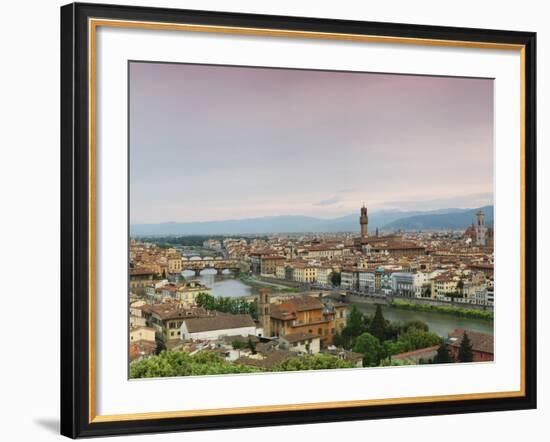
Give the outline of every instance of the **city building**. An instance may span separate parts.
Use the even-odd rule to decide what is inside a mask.
[[[429,363],[436,357],[439,344],[434,346],[428,347],[406,352],[393,355],[391,358],[394,361],[406,361],[413,362],[416,364],[425,363]]]
[[[311,264],[299,262],[291,264],[293,270],[292,275],[293,273],[293,281],[306,284],[310,284],[316,281],[317,275],[317,267]]]
[[[416,271],[418,272],[393,272],[391,276],[392,292],[399,296],[421,298],[430,297],[431,290],[430,275],[424,272]]]
[[[287,350],[301,354],[314,354],[319,353],[321,346],[321,337],[314,333],[300,332],[296,332],[279,337],[279,347],[282,349]]]
[[[323,286],[328,286],[332,285],[332,280],[331,278],[333,271],[332,267],[326,266],[319,266],[318,268],[317,266],[316,279],[317,283]]]
[[[375,293],[375,273],[372,271],[367,271],[362,269],[357,271],[358,291],[366,293]]]
[[[276,274],[276,270],[278,265],[284,264],[286,259],[284,256],[276,255],[260,255],[260,270],[261,274],[273,276],[277,275]]]
[[[448,296],[458,292],[458,280],[454,278],[448,273],[444,273],[437,276],[432,279],[431,290],[431,297],[435,299],[444,299],[450,297]]]
[[[448,334],[447,346],[452,359],[459,362],[459,350],[465,333],[467,334],[472,346],[473,362],[479,362],[494,361],[494,339],[493,335],[458,328]]]
[[[486,234],[487,236],[487,228],[485,225],[485,216],[484,212],[480,210],[476,214],[476,224],[475,228],[476,236],[476,245],[481,246],[485,246],[487,241]]]
[[[322,302],[316,297],[305,295],[300,296],[295,296],[279,304],[271,304],[270,319],[271,317],[271,331],[273,336],[283,336],[300,332],[314,334],[321,336],[321,345],[325,346],[330,344],[337,330],[336,328],[337,324],[335,320],[338,313],[336,310],[331,311],[325,308]]]
[[[258,316],[260,324],[262,329],[263,335],[269,337],[272,335],[271,320],[271,304],[270,293],[269,289],[262,288],[258,290],[258,300],[257,304],[258,310]]]
[[[257,329],[254,321],[251,316],[246,314],[241,315],[223,314],[214,316],[189,318],[182,320],[179,332],[182,340],[216,340],[228,336],[243,336],[256,335]]]
[[[148,268],[136,268],[134,269],[130,269],[129,278],[129,286],[130,290],[135,292],[144,291],[146,286],[150,284],[155,278],[157,274],[152,270]]]
[[[360,236],[361,244],[366,244],[368,241],[368,218],[367,209],[364,204],[363,205],[360,210]]]
[[[177,303],[165,303],[161,304],[146,304],[141,307],[142,315],[146,320],[148,326],[154,328],[157,334],[163,341],[180,340],[180,328],[184,319],[200,317],[214,316],[217,312],[210,312],[201,307],[186,308]]]

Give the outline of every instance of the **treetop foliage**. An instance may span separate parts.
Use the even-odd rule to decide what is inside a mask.
[[[259,372],[257,368],[232,363],[226,361],[216,354],[211,352],[205,351],[192,355],[184,352],[172,351],[164,351],[157,356],[154,356],[134,362],[130,365],[130,378],[149,378],[162,377],[185,376],[197,376],[204,375],[225,374],[246,373]]]
[[[256,304],[243,298],[220,297],[216,297],[206,293],[199,293],[196,298],[195,302],[200,306],[210,310],[214,310],[227,313],[236,314],[249,314],[252,318],[257,319],[258,315]]]

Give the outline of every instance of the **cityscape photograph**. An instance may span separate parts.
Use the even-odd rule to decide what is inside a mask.
[[[494,360],[494,133],[494,84],[493,79],[131,61],[129,65],[129,160],[128,375],[130,379],[361,368],[440,364],[489,363]]]

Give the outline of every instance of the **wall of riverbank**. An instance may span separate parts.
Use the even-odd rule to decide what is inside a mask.
[[[461,309],[467,309],[491,312],[493,312],[493,306],[487,306],[471,304],[467,304],[430,299],[401,297],[392,296],[360,295],[353,294],[344,296],[346,300],[351,303],[378,304],[386,305],[394,301],[401,301],[411,303],[417,305],[425,305],[437,307],[455,307]]]

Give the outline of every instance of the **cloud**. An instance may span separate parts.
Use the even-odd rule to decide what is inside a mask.
[[[342,198],[335,196],[334,197],[324,200],[319,201],[315,203],[312,204],[315,206],[328,206],[336,204],[340,202]]]
[[[494,196],[492,192],[478,192],[480,193],[475,193],[445,197],[422,199],[418,199],[412,198],[408,200],[396,201],[391,201],[385,202],[384,207],[391,208],[398,208],[402,210],[430,210],[446,208],[475,208],[494,204]]]

